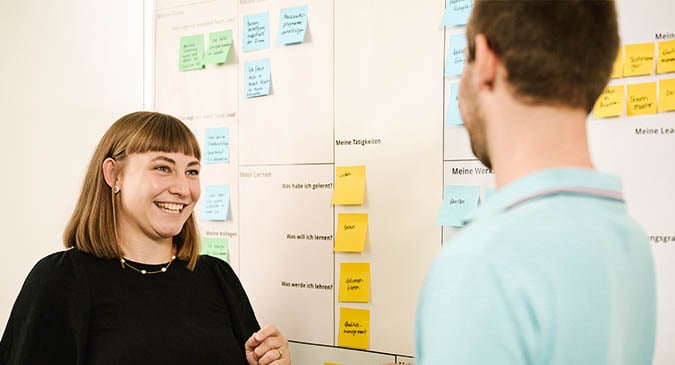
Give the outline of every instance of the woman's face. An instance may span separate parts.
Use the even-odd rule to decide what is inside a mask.
[[[193,211],[194,207],[200,196],[200,182],[199,177],[200,163],[196,158],[180,153],[154,152],[131,154],[127,156],[119,182],[120,191],[119,195],[120,203],[117,207],[117,224],[118,234],[121,240],[138,242],[150,239],[156,241],[172,241],[172,237],[180,233],[184,224]]]

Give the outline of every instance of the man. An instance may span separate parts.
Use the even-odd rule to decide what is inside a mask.
[[[460,84],[459,104],[475,156],[486,166],[493,169],[499,192],[467,218],[467,225],[445,247],[432,266],[422,290],[417,317],[416,349],[418,365],[516,364],[584,365],[651,364],[655,331],[655,280],[648,238],[626,211],[618,178],[595,172],[589,154],[585,125],[587,115],[607,83],[619,44],[615,3],[608,1],[476,1],[467,29],[467,60]]]

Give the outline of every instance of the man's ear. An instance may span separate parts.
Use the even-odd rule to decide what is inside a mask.
[[[102,170],[106,183],[111,189],[118,184],[118,174],[117,167],[118,169],[117,161],[110,157],[105,159],[102,165]]]
[[[497,72],[499,65],[499,61],[496,54],[494,52],[490,47],[487,39],[484,34],[477,34],[474,40],[475,48],[474,71],[479,83],[479,88],[488,87],[491,91],[497,78]]]

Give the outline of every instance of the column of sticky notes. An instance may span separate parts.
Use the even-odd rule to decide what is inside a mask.
[[[338,293],[339,303],[351,302],[368,303],[370,296],[370,262],[342,262],[340,266],[340,281],[338,287]],[[338,213],[334,251],[339,252],[361,253],[365,245],[368,227],[368,213]],[[368,309],[340,307],[340,324],[338,336],[338,346],[366,349],[369,347],[370,313]],[[365,166],[346,166],[336,167],[335,186],[332,204],[336,205],[359,206],[363,204],[365,192],[366,180]]]
[[[593,118],[619,117],[623,115],[632,116],[675,111],[675,79],[667,75],[675,72],[675,40],[652,43],[629,44],[620,48],[611,75],[612,79],[632,77],[657,75],[659,79],[654,81],[630,83],[624,84],[614,84],[607,86],[594,105]]]

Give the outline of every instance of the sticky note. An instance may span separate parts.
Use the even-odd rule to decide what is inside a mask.
[[[285,8],[281,10],[279,24],[279,31],[277,37],[277,44],[294,44],[303,42],[307,26],[308,18],[308,8],[306,4],[305,6],[301,6],[289,8]]]
[[[204,66],[204,38],[202,34],[197,35],[185,36],[180,38],[179,53],[179,70],[184,71],[202,69]]]
[[[659,81],[659,87],[660,91],[659,96],[659,111],[675,111],[675,79],[666,79]]]
[[[264,59],[246,62],[244,66],[244,93],[246,98],[256,97],[269,95],[271,78],[270,59]]]
[[[598,118],[617,117],[623,115],[625,95],[623,85],[619,85],[617,86],[610,86],[606,87],[595,103],[593,110],[593,117]]]
[[[468,24],[467,23],[474,5],[474,0],[447,0],[447,1],[443,18],[442,23],[445,26],[456,26]]]
[[[365,303],[369,302],[370,294],[370,263],[340,263],[339,302],[360,302]]]
[[[213,185],[205,187],[205,195],[203,203],[201,219],[205,220],[222,221],[227,220],[230,202],[230,189],[229,185]]]
[[[206,64],[217,64],[226,63],[232,43],[232,30],[226,30],[224,31],[209,33],[209,42],[206,54],[205,61]]]
[[[452,83],[450,87],[450,94],[448,98],[448,101],[446,113],[445,123],[449,125],[463,125],[463,123],[459,109],[458,98],[458,89],[459,83]]]
[[[207,164],[226,163],[230,163],[229,138],[229,128],[205,128],[205,161]]]
[[[437,221],[438,225],[446,226],[459,227],[463,226],[465,217],[474,209],[478,206],[480,191],[480,187],[476,186],[467,186],[447,185],[444,189],[444,195],[443,200]]]
[[[366,239],[368,224],[368,214],[362,213],[340,213],[338,216],[338,221],[336,229],[336,239],[334,249],[337,252],[362,252]]]
[[[623,64],[624,60],[623,55],[623,47],[620,46],[617,55],[616,59],[614,63],[612,73],[611,72],[610,78],[614,79],[617,78],[621,78],[623,74]]]
[[[343,365],[341,364],[329,362],[324,362],[324,365]]]
[[[663,41],[658,43],[658,49],[657,72],[658,74],[665,73],[675,72],[675,39],[670,41]]]
[[[465,34],[450,35],[448,51],[446,59],[445,70],[445,76],[454,76],[461,75],[464,66],[465,60],[465,56],[464,51],[467,45],[466,37]]]
[[[629,116],[649,114],[653,114],[657,112],[656,87],[656,82],[648,82],[650,83],[632,84],[627,85],[627,115]]]
[[[202,239],[202,244],[201,253],[220,258],[221,259],[229,263],[229,241],[228,237],[208,237]]]
[[[624,69],[623,76],[651,75],[654,67],[654,43],[643,43],[641,44],[625,45],[625,52]]]
[[[347,308],[342,307],[340,310],[340,326],[338,336],[338,346],[365,349],[367,349],[369,345],[370,310]]]
[[[270,30],[269,21],[269,12],[262,13],[243,16],[243,20],[242,24],[243,28],[242,33],[242,48],[244,52],[261,50],[269,48],[269,28]]]
[[[484,202],[490,199],[497,191],[495,188],[490,187],[486,187],[484,190],[483,202]]]
[[[332,204],[337,205],[359,205],[363,204],[365,191],[366,175],[365,166],[361,165],[362,166],[340,166],[336,167],[335,187],[333,194]]]

